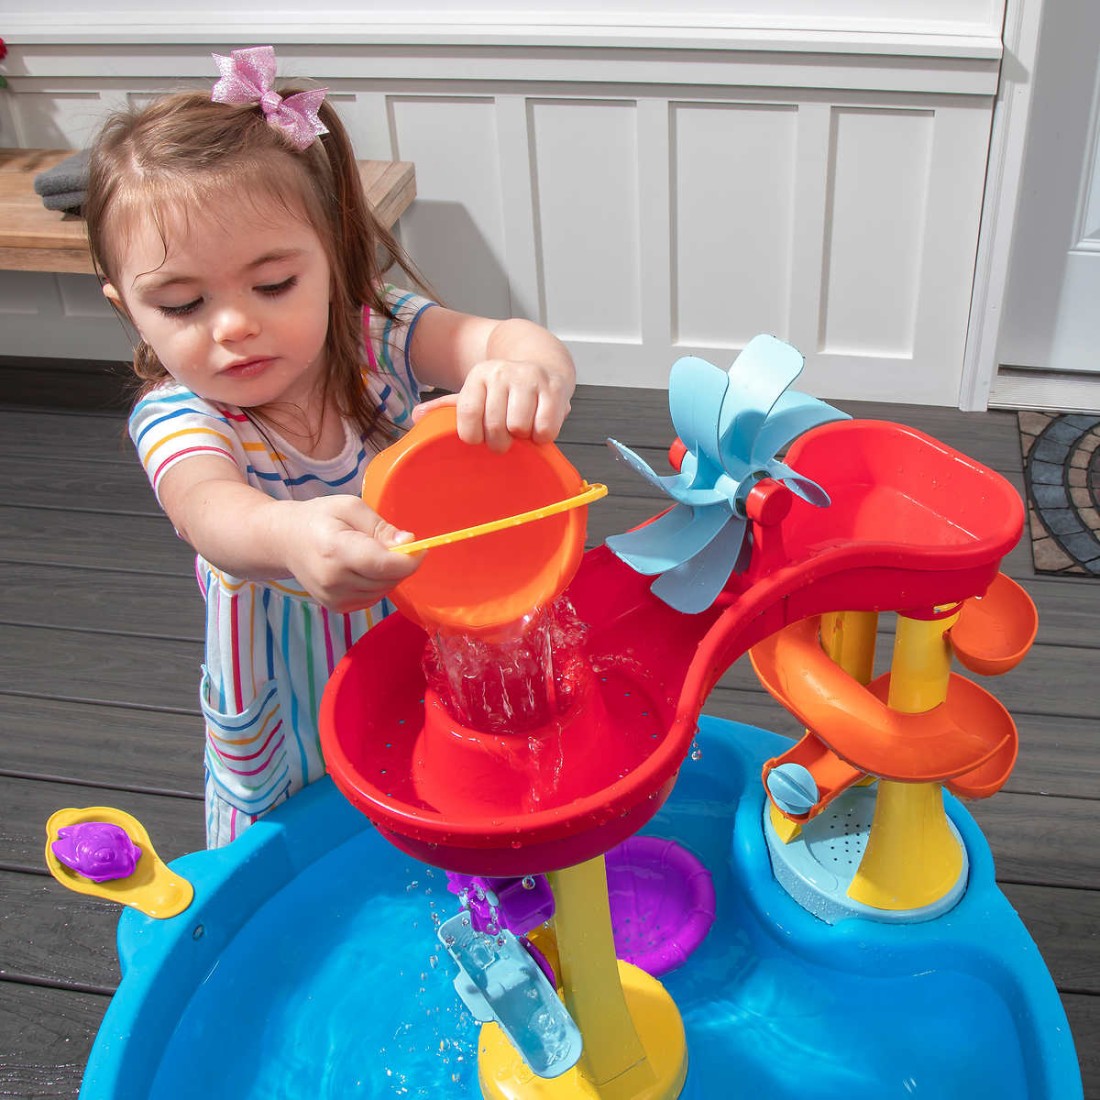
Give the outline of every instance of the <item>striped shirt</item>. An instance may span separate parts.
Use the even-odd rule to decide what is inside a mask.
[[[205,720],[207,843],[213,848],[227,843],[280,801],[324,774],[317,723],[321,692],[336,663],[363,633],[393,609],[388,600],[344,616],[317,606],[293,577],[262,583],[237,579],[199,557],[195,567],[206,604],[206,642],[199,701]],[[130,416],[130,433],[155,492],[169,469],[192,456],[218,454],[236,463],[250,485],[276,500],[306,500],[339,493],[359,495],[366,466],[378,449],[346,421],[345,444],[338,456],[320,461],[303,454],[239,408],[206,401],[172,381],[137,403]],[[387,300],[396,319],[365,311],[364,382],[384,415],[400,428],[407,426],[421,391],[407,351],[419,318],[432,302],[387,286]]]

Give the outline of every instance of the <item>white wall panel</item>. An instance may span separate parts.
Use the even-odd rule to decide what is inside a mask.
[[[58,290],[63,314],[65,318],[80,319],[92,318],[101,320],[107,319],[113,322],[116,316],[115,312],[103,295],[98,280],[90,276],[72,276],[58,279]]]
[[[762,330],[784,338],[788,336],[796,158],[797,108],[787,104],[673,104],[675,266],[674,329],[676,343],[698,346],[738,347]]]
[[[537,237],[541,257],[543,318],[562,338],[631,343],[641,341],[641,284],[639,245],[638,128],[636,105],[632,102],[556,100],[534,100],[530,106],[537,198]]]
[[[829,225],[825,258],[826,270],[820,351],[883,358],[912,358],[926,218],[933,113],[926,111],[836,109],[833,113]]]
[[[409,17],[410,7],[423,17],[441,13],[468,22],[474,15],[548,20],[566,15],[569,19],[636,18],[654,17],[670,23],[712,20],[765,22],[780,19],[810,23],[826,18],[833,23],[854,18],[911,23],[920,20],[943,22],[990,23],[1003,6],[998,0],[832,0],[824,14],[820,0],[599,0],[598,4],[583,0],[480,0],[472,14],[468,0],[417,0],[412,6],[375,1],[366,6],[362,0],[326,0],[315,7],[323,11],[354,16],[368,7],[373,18]],[[179,6],[166,0],[110,0],[101,7],[134,16],[171,15]],[[300,16],[303,6],[300,0],[235,0],[234,11],[269,16],[281,12]],[[75,15],[85,10],[80,6],[55,0],[56,9]],[[10,0],[13,9],[25,6]]]
[[[89,141],[105,115],[104,107],[98,94],[87,92],[63,92],[51,94],[41,93],[20,96],[17,127],[20,143],[32,147],[48,147],[52,148],[81,147]]]
[[[97,281],[91,276],[71,275],[55,276],[47,273],[25,272],[0,272],[0,354],[129,362],[132,355],[131,346],[121,324],[102,298]]]
[[[44,273],[0,272],[0,316],[13,317],[34,317],[43,312],[56,312],[58,306],[56,281],[54,277]],[[2,323],[10,324],[10,320]]]
[[[418,199],[400,221],[402,240],[445,299],[456,307],[495,316],[524,315],[544,321],[570,344],[583,383],[663,386],[675,358],[698,353],[725,367],[753,334],[766,330],[788,338],[808,356],[801,387],[824,396],[957,403],[997,67],[995,41],[964,45],[961,34],[899,41],[838,33],[835,53],[761,31],[751,48],[635,47],[624,38],[606,50],[570,48],[551,34],[540,48],[480,43],[442,29],[430,43],[415,36],[397,48],[382,38],[326,45],[326,38],[289,39],[280,52],[285,73],[309,73],[328,86],[362,157],[410,159],[416,165]],[[30,145],[82,144],[109,108],[182,85],[209,87],[214,75],[208,52],[228,44],[200,34],[178,41],[169,34],[160,45],[132,38],[86,48],[49,42],[10,53],[1,137]],[[0,329],[6,354],[126,357],[124,334],[102,307],[90,276],[0,279]],[[968,0],[967,18],[979,19],[984,0]],[[932,0],[923,17],[945,17]]]
[[[401,232],[404,244],[443,299],[488,316],[507,316],[511,308],[507,276],[495,107],[491,97],[393,97],[390,101],[395,158],[413,161],[416,166],[417,202],[402,218]]]

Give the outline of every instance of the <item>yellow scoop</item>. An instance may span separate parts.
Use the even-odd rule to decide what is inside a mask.
[[[177,915],[190,905],[194,892],[191,883],[169,869],[158,856],[143,825],[130,814],[116,808],[96,806],[79,809],[69,808],[56,811],[47,821],[46,866],[55,879],[70,890],[131,906],[151,917],[164,918]],[[52,850],[61,829],[90,822],[104,822],[121,827],[141,850],[141,854],[131,874],[126,877],[97,882],[67,867]]]

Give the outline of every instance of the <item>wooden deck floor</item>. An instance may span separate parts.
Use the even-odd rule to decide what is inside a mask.
[[[0,560],[3,572],[0,659],[0,1097],[73,1096],[88,1052],[119,975],[113,942],[117,910],[67,892],[46,875],[43,862],[44,822],[62,806],[119,805],[142,819],[166,859],[202,846],[201,739],[196,692],[201,650],[201,603],[193,581],[192,556],[159,512],[126,439],[120,414],[59,408],[0,405],[0,448],[7,473],[0,484]],[[1022,735],[1019,765],[1003,793],[973,808],[993,847],[1000,884],[1038,942],[1063,997],[1075,1035],[1089,1097],[1100,1098],[1100,648],[1100,581],[1034,577],[1026,544],[1008,557],[1004,569],[1027,586],[1042,614],[1038,643],[1023,666],[990,686],[1015,715]],[[613,496],[590,513],[592,543],[655,512],[657,503],[601,443],[610,434],[659,457],[670,437],[664,393],[591,387],[581,390],[564,436],[564,450],[587,478],[609,482]],[[1004,413],[964,415],[953,411],[847,404],[848,412],[909,422],[975,456],[1021,485],[1014,416]],[[713,693],[706,710],[794,734],[794,723],[761,690],[742,661]],[[21,374],[20,401],[58,392],[38,371]],[[86,384],[75,377],[70,405],[87,405]]]

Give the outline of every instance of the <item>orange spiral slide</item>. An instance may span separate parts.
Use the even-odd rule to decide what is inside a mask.
[[[868,776],[906,783],[941,782],[961,797],[984,798],[994,794],[1008,778],[1016,759],[1018,740],[1014,720],[995,698],[968,678],[952,673],[944,702],[922,713],[903,713],[887,705],[891,674],[884,674],[865,686],[842,669],[823,649],[819,639],[820,615],[790,625],[751,648],[753,668],[768,691],[806,726],[806,734],[787,752],[764,763],[763,778],[782,765],[797,764],[809,770],[816,784],[816,798],[805,812],[785,812],[790,821],[806,822],[821,812],[839,793]],[[1024,658],[1036,635],[1037,613],[1024,589],[1000,573],[984,597],[969,599],[947,613],[958,617],[944,636],[954,655],[967,669],[987,676],[1009,671]]]

